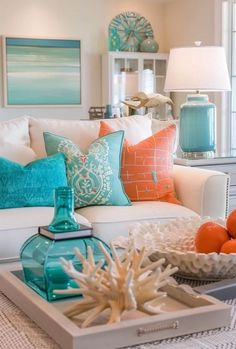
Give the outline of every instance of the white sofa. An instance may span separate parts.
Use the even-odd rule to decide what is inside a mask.
[[[86,224],[92,224],[94,234],[107,242],[118,235],[126,235],[130,226],[136,221],[165,221],[179,217],[190,217],[196,215],[218,217],[225,217],[227,211],[228,189],[229,176],[220,172],[174,165],[174,182],[177,195],[183,204],[183,206],[162,202],[135,202],[130,206],[123,207],[111,206],[95,206],[82,208],[77,210],[77,218],[79,222]],[[84,149],[99,135],[99,120],[72,120],[38,119],[27,117],[22,117],[13,120],[0,122],[0,155],[14,161],[25,164],[37,158],[46,156],[43,139],[43,132],[47,131],[70,138]],[[8,262],[18,259],[20,247],[27,238],[37,232],[38,226],[47,225],[51,221],[54,209],[50,207],[25,207],[21,208],[0,209],[0,262]],[[113,129],[124,129],[126,138],[132,143],[136,143],[148,137],[160,127],[159,123],[148,116],[134,116],[127,118],[108,120]]]

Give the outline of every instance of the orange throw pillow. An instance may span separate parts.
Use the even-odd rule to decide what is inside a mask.
[[[176,129],[175,125],[171,125],[161,131],[135,145],[132,145],[125,139],[123,150],[121,168],[121,177],[126,193],[132,201],[152,201],[156,200],[179,204],[180,204],[175,195],[174,182],[172,177],[173,165],[172,153],[175,141]],[[102,121],[100,123],[100,128],[99,137],[105,136],[107,134],[114,131],[109,125]]]

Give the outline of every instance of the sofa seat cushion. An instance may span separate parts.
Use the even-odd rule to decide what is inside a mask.
[[[185,207],[178,205],[159,201],[153,202],[144,201],[140,202],[133,202],[131,206],[126,207],[108,206],[93,206],[79,209],[75,211],[90,221],[93,227],[93,231],[94,235],[107,242],[120,235],[128,235],[129,227],[136,222],[144,221],[157,222],[163,221],[163,223],[171,219],[174,219],[180,217],[187,217],[198,216],[195,212]]]
[[[40,226],[48,225],[51,221],[54,214],[54,207],[26,207],[24,208],[20,208],[4,209],[0,210],[0,223],[1,221],[0,230],[0,261],[7,258],[14,259],[19,257],[20,248],[23,244],[27,238],[37,233],[39,225]],[[87,219],[83,217],[79,214],[75,214],[78,222],[90,226],[90,224]]]

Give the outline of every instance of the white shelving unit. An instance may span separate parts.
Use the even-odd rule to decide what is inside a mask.
[[[141,91],[148,93],[159,93],[164,94],[164,86],[167,66],[168,54],[160,53],[123,52],[108,52],[102,56],[102,97],[103,105],[110,104],[114,107],[120,107],[122,101],[130,99],[136,92]]]

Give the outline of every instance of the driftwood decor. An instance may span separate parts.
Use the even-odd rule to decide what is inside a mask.
[[[84,313],[90,311],[88,316],[83,322],[81,326],[83,328],[88,326],[106,310],[110,310],[108,323],[119,322],[122,314],[126,311],[137,310],[152,315],[162,313],[163,298],[166,296],[166,292],[159,290],[168,283],[169,276],[176,272],[179,269],[170,265],[163,269],[164,260],[163,258],[153,263],[143,266],[146,255],[145,249],[138,250],[133,247],[128,247],[121,256],[119,255],[111,243],[112,258],[103,245],[99,243],[99,249],[104,253],[105,260],[101,260],[95,265],[92,249],[88,246],[88,257],[86,260],[77,247],[75,250],[75,254],[82,264],[82,272],[78,272],[73,266],[72,261],[68,261],[62,258],[61,261],[64,269],[67,274],[74,279],[80,288],[80,292],[84,296],[74,305],[64,312],[67,317],[72,318]],[[72,288],[65,290],[55,290],[54,293],[78,294],[78,289]],[[107,265],[104,269],[102,267],[105,261]]]

